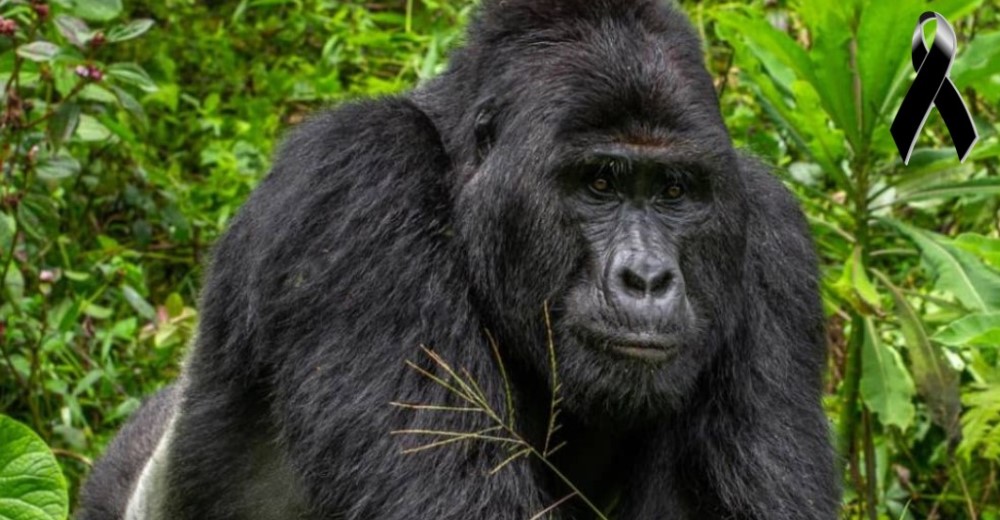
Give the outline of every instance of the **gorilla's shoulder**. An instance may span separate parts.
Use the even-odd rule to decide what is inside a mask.
[[[231,227],[233,238],[244,232],[266,238],[266,242],[293,242],[299,246],[317,239],[324,233],[340,232],[346,237],[357,235],[356,229],[338,225],[354,220],[384,220],[390,215],[406,213],[420,215],[430,214],[427,208],[438,208],[448,199],[447,174],[451,164],[435,125],[427,115],[408,99],[400,96],[348,103],[317,114],[290,131],[280,148],[271,171],[256,189]],[[232,240],[246,241],[244,236]]]
[[[387,97],[348,103],[322,111],[306,120],[288,133],[279,149],[271,177],[284,175],[290,172],[297,174],[327,170],[332,163],[350,167],[352,161],[378,160],[388,164],[401,160],[406,164],[416,160],[439,162],[444,153],[441,138],[433,122],[422,110],[405,97]]]
[[[750,213],[747,228],[748,249],[750,256],[749,265],[756,274],[753,278],[784,294],[781,298],[803,298],[802,305],[810,307],[818,277],[816,266],[817,257],[807,220],[798,200],[795,196],[774,173],[772,168],[757,159],[742,153],[740,159],[741,173],[745,181]]]
[[[739,161],[751,212],[751,233],[756,231],[784,241],[799,242],[801,247],[803,239],[808,244],[809,232],[805,216],[796,197],[775,174],[773,168],[756,158],[746,153],[740,153]]]

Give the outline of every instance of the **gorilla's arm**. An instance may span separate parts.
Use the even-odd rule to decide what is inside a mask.
[[[188,367],[191,383],[186,411],[179,420],[172,458],[174,511],[236,517],[219,496],[242,496],[205,476],[253,463],[248,454],[276,450],[288,474],[295,475],[312,517],[377,518],[381,520],[487,518],[500,520],[529,518],[546,504],[524,463],[485,477],[491,468],[509,456],[506,444],[467,442],[407,455],[401,450],[442,440],[440,436],[391,435],[396,430],[479,431],[490,427],[483,414],[394,410],[390,402],[461,405],[449,392],[404,365],[407,358],[439,373],[420,353],[421,344],[433,349],[450,363],[477,375],[485,393],[501,406],[503,396],[481,327],[470,304],[462,249],[452,231],[452,167],[432,122],[407,99],[387,99],[349,105],[304,123],[287,141],[270,175],[254,194],[214,253],[217,259],[204,294],[205,326]],[[246,439],[253,432],[263,432],[264,444]]]
[[[729,373],[713,373],[711,385],[726,391],[692,424],[691,435],[703,442],[701,452],[708,465],[708,477],[726,509],[741,518],[760,520],[835,519],[839,508],[836,479],[827,420],[821,407],[822,377],[825,358],[824,320],[820,301],[814,248],[804,216],[792,194],[760,164],[744,159],[742,163],[752,209],[744,267],[747,325],[745,345],[737,341],[725,355],[733,356],[728,366],[743,366]]]
[[[146,463],[150,458],[164,433],[176,408],[177,396],[176,386],[168,386],[146,401],[116,436],[101,459],[94,467],[81,491],[79,509],[74,517],[78,520],[115,520],[123,518],[131,494]]]
[[[752,216],[749,223],[743,275],[747,306],[739,336],[722,351],[716,364],[708,370],[684,419],[653,435],[649,460],[648,473],[637,477],[637,490],[626,503],[631,518],[654,519],[682,509],[697,518],[735,518],[749,520],[832,520],[837,518],[839,489],[828,435],[829,427],[821,407],[822,369],[826,362],[823,317],[818,295],[815,255],[805,219],[793,196],[762,164],[741,157],[741,168],[748,190]],[[674,490],[683,490],[685,499],[679,500]]]

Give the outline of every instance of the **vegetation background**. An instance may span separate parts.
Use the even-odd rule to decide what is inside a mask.
[[[397,93],[441,72],[472,11],[469,0],[0,0],[0,504],[0,518],[64,518],[90,465],[142,398],[172,379],[195,328],[200,275],[214,239],[267,170],[271,153],[284,131],[318,108],[358,97]],[[681,1],[702,33],[707,60],[734,140],[775,164],[808,213],[823,264],[823,294],[829,321],[829,363],[826,404],[844,465],[844,519],[1000,519],[1000,173],[1000,5],[988,0],[839,0],[758,0],[747,2]],[[888,127],[913,74],[908,43],[919,14],[929,8],[946,15],[959,33],[959,55],[951,75],[974,115],[982,139],[966,163],[959,164],[939,115],[933,112],[909,167],[903,167],[892,144]]]

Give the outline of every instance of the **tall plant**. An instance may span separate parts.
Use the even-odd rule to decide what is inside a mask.
[[[724,4],[700,10],[722,40],[728,42],[734,78],[778,130],[787,180],[802,195],[824,262],[824,298],[834,338],[842,331],[844,341],[834,341],[830,410],[837,418],[837,443],[846,463],[847,508],[871,519],[947,511],[947,517],[978,518],[985,508],[997,514],[997,503],[969,492],[968,479],[988,480],[997,463],[983,458],[981,448],[996,451],[1000,445],[998,406],[983,398],[983,392],[995,393],[1000,380],[995,346],[1000,336],[1000,274],[995,269],[1000,240],[965,230],[985,228],[996,216],[1000,177],[995,174],[1000,148],[994,129],[983,117],[976,118],[982,140],[964,165],[959,163],[938,114],[933,115],[908,168],[900,162],[888,129],[913,75],[909,45],[919,14],[932,8],[968,32],[977,29],[972,15],[983,14],[982,0],[899,0],[891,2],[797,0],[791,10]],[[1000,60],[999,32],[977,34],[966,42],[951,75],[979,117],[984,98],[998,93],[989,67]],[[972,379],[963,415],[959,378]],[[754,126],[735,137],[754,144]],[[918,451],[930,462],[917,462]]]
[[[26,422],[47,441],[61,447],[59,453],[77,464],[88,460],[77,452],[85,447],[86,432],[94,416],[86,414],[90,392],[104,384],[120,390],[117,346],[127,344],[139,331],[136,317],[111,322],[117,307],[152,321],[157,313],[145,298],[145,280],[134,251],[127,251],[114,239],[138,228],[129,221],[143,173],[135,164],[133,150],[141,144],[135,133],[148,119],[136,97],[157,88],[141,67],[113,53],[120,43],[140,37],[154,25],[148,18],[121,22],[122,4],[117,0],[0,0],[0,409]],[[107,414],[121,416],[129,410],[124,407]]]

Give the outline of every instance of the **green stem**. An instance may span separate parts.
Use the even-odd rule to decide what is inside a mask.
[[[413,8],[413,0],[407,0],[406,4],[405,27],[405,34],[411,34],[412,30]]]
[[[592,502],[574,485],[570,479],[566,476],[551,462],[534,448],[529,445],[531,452],[544,464],[588,506],[595,514],[599,520],[608,520],[601,509]]]
[[[838,451],[850,462],[850,456],[854,451],[854,442],[857,416],[856,411],[858,406],[861,365],[861,346],[863,339],[863,325],[861,316],[854,315],[852,318],[850,339],[848,345],[847,360],[843,385],[845,396],[845,400],[838,423],[840,427],[838,433]]]
[[[876,467],[873,432],[871,425],[871,414],[867,407],[863,407],[862,414],[864,449],[865,472],[866,488],[865,492],[866,498],[866,508],[869,520],[878,520],[878,498],[876,472]]]

